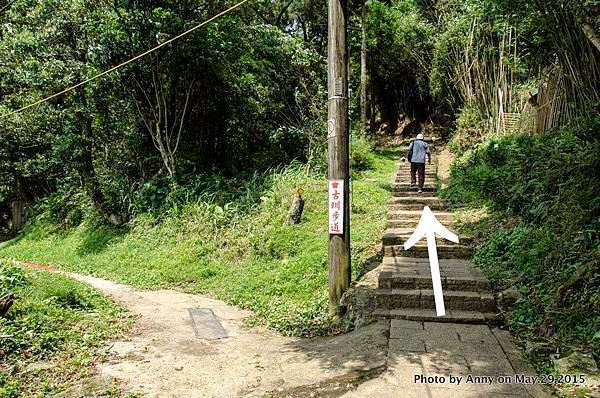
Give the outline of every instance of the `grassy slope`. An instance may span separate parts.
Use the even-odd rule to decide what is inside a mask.
[[[0,250],[0,256],[51,264],[66,270],[89,274],[149,289],[168,287],[190,292],[205,293],[255,311],[257,315],[256,320],[284,333],[304,336],[334,332],[339,325],[333,325],[326,316],[327,290],[327,199],[325,179],[304,173],[299,166],[279,172],[273,176],[271,186],[262,192],[261,202],[252,210],[230,217],[223,216],[227,209],[211,207],[211,211],[201,202],[174,209],[159,222],[150,216],[138,217],[127,232],[86,222],[76,228],[62,232],[46,222],[38,221],[28,228],[17,241]],[[398,152],[388,151],[361,155],[360,161],[372,164],[370,169],[354,176],[353,189],[352,243],[354,271],[370,257],[376,254],[386,218],[386,202],[389,197],[389,181],[394,172]],[[284,219],[297,184],[305,189],[306,204],[302,224],[293,226],[284,225]]]
[[[24,396],[48,396],[65,388],[69,383],[90,373],[97,358],[98,350],[107,339],[119,333],[127,325],[122,310],[92,288],[59,275],[40,271],[25,271],[5,261],[0,261],[0,296],[9,291],[15,293],[18,298],[8,314],[7,318],[0,318],[0,335],[11,337],[0,338],[0,397],[9,398]],[[27,371],[27,367],[41,361],[46,361],[53,365],[49,370]]]
[[[589,351],[600,350],[600,295],[598,266],[600,260],[600,183],[598,171],[600,167],[598,132],[600,127],[600,117],[580,122],[579,127],[552,132],[537,136],[513,135],[489,139],[472,150],[460,153],[453,167],[451,185],[444,195],[454,206],[472,210],[463,211],[463,230],[474,234],[482,243],[475,254],[475,262],[485,271],[499,291],[510,287],[515,288],[522,296],[514,305],[505,307],[508,322],[517,336],[529,342],[537,342],[570,351],[572,344]],[[547,355],[539,358],[541,364],[548,359]],[[479,216],[470,220],[468,214]]]

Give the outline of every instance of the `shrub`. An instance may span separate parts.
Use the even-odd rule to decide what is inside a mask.
[[[372,169],[374,165],[373,144],[366,138],[361,136],[362,137],[353,137],[351,142],[350,151],[350,167],[352,172],[360,172]]]
[[[467,106],[462,109],[458,115],[456,122],[456,129],[449,143],[449,148],[455,152],[462,151],[472,147],[475,144],[480,142],[488,131],[488,125],[484,122],[485,118],[484,116],[478,108],[474,106]]]
[[[600,263],[600,174],[600,140],[597,133],[600,129],[600,117],[594,116],[580,121],[573,127],[550,132],[543,135],[510,135],[487,139],[472,150],[461,154],[452,169],[452,180],[444,195],[454,207],[471,207],[488,206],[492,211],[491,216],[471,227],[483,242],[475,254],[475,262],[484,269],[498,290],[512,286],[516,286],[526,294],[509,313],[508,320],[515,331],[534,339],[541,324],[553,324],[557,339],[555,343],[565,346],[572,343],[599,348],[598,339],[593,338],[600,325],[600,281],[596,265]]]
[[[0,296],[7,292],[28,285],[29,281],[25,273],[21,268],[17,268],[7,261],[0,260]]]

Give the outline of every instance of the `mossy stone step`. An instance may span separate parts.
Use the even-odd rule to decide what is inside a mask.
[[[499,324],[502,318],[494,312],[482,313],[478,311],[452,310],[446,311],[446,316],[438,317],[434,309],[408,309],[397,309],[393,310],[381,309],[377,309],[371,315],[376,318],[387,319],[399,319],[415,321],[419,321],[455,323],[480,324]]]
[[[382,261],[382,266],[386,269],[390,267],[403,267],[407,265],[416,265],[428,268],[429,264],[430,264],[429,259],[425,258],[397,257],[389,257],[385,256]],[[472,271],[474,275],[480,276],[483,275],[479,269],[473,266],[472,262],[466,259],[440,259],[439,264],[442,267],[467,269]]]
[[[387,271],[380,273],[378,283],[379,287],[385,289],[432,289],[432,280],[431,276],[424,273],[420,275],[409,273]],[[462,276],[444,276],[444,270],[440,270],[443,290],[455,290],[481,292],[490,292],[490,284],[488,280],[482,277]]]
[[[429,309],[435,309],[435,299],[432,289],[385,289],[379,288],[375,293],[376,307],[379,309],[399,309],[406,308]],[[444,302],[446,310],[461,310],[485,312],[491,312],[496,311],[496,306],[494,298],[492,294],[473,291],[464,291],[446,290],[443,292],[444,298]]]
[[[446,206],[442,203],[438,203],[434,202],[430,203],[421,203],[417,201],[410,203],[392,204],[388,205],[388,210],[394,212],[394,211],[409,210],[422,210],[427,205],[431,210],[436,211],[443,210]]]
[[[420,218],[397,218],[395,216],[390,219],[388,219],[387,228],[410,228],[414,229],[418,224]],[[449,227],[453,226],[454,222],[446,220],[442,221],[440,220],[444,226]]]
[[[428,251],[426,242],[420,242],[408,250],[404,250],[404,247],[400,245],[384,245],[384,255],[392,257],[408,257],[429,258]],[[446,242],[437,245],[437,249],[438,257],[442,259],[466,259],[472,256],[473,249],[469,246],[458,244],[448,244]]]
[[[406,241],[407,241],[414,231],[414,229],[408,228],[389,228],[384,232],[382,240],[384,245],[402,245]],[[460,243],[465,244],[471,244],[473,240],[473,237],[467,236],[459,236]],[[436,241],[438,245],[443,244],[448,241],[441,237],[436,235]],[[426,242],[425,237],[421,241]]]

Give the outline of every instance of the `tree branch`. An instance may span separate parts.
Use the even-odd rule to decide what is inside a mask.
[[[184,121],[188,106],[191,93],[194,83],[195,85],[195,80],[192,80],[192,81],[186,93],[186,98],[183,110],[181,115],[179,129],[177,134],[177,138],[175,147],[173,153],[174,154],[177,150],[179,143],[183,126]]]
[[[281,19],[289,7],[290,7],[294,0],[288,0],[288,2],[280,11],[278,16],[277,17],[276,22],[277,26],[279,26],[281,22]]]
[[[259,17],[261,19],[267,24],[272,25],[271,21],[268,20],[256,7],[252,7],[253,10]]]

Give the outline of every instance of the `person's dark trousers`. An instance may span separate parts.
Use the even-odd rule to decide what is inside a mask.
[[[425,164],[423,163],[411,163],[411,184],[415,184],[416,182],[416,174],[418,171],[418,187],[421,191],[423,189],[425,177]]]

